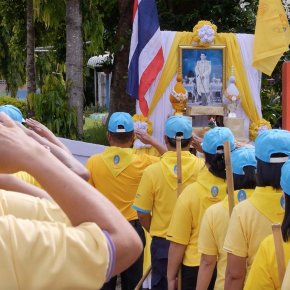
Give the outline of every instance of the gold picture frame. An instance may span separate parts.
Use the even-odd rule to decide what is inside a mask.
[[[204,47],[191,46],[187,45],[181,45],[179,48],[179,63],[182,72],[183,84],[189,95],[188,103],[189,107],[196,106],[200,108],[194,108],[194,111],[201,112],[196,115],[202,115],[210,110],[217,111],[219,116],[221,114],[223,105],[222,100],[223,92],[226,87],[226,46],[223,45]],[[218,107],[220,108],[213,108]]]

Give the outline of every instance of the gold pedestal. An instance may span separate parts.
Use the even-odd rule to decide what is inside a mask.
[[[201,115],[211,115],[224,116],[224,107],[222,106],[199,106],[187,104],[186,109],[186,115],[192,116]]]

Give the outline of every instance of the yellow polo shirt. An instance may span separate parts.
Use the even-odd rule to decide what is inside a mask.
[[[111,257],[107,238],[98,226],[93,223],[84,223],[77,227],[68,227],[62,223],[52,222],[47,222],[24,219],[18,219],[13,216],[9,215],[0,217],[0,258],[1,262],[0,271],[0,289],[11,290],[23,289],[36,290],[42,290],[52,289],[56,290],[71,289],[99,289],[105,281],[109,271],[111,270]]]
[[[281,288],[278,271],[277,260],[275,251],[274,240],[272,234],[263,240],[258,250],[253,263],[250,271],[245,285],[244,290],[251,290],[255,289],[268,290],[280,290]],[[290,242],[286,242],[288,243],[283,243],[284,252],[285,256],[285,265],[287,266],[290,259]]]
[[[133,208],[140,212],[152,214],[150,229],[150,235],[165,238],[170,221],[173,209],[177,199],[177,186],[176,163],[177,161],[176,152],[168,151],[162,155],[160,162],[158,162],[150,166],[145,170],[138,188],[134,203]],[[198,158],[187,151],[181,151],[182,167],[182,190],[189,184],[195,181],[199,172],[204,169],[204,160]]]
[[[175,207],[167,234],[167,239],[174,242],[187,246],[185,252],[183,259],[183,264],[187,266],[199,266],[200,262],[200,254],[197,247],[200,225],[204,212],[209,206],[221,201],[226,195],[226,183],[224,179],[216,177],[207,170],[205,170],[199,174],[196,182],[185,188],[185,189],[179,197]]]
[[[226,235],[229,220],[228,201],[228,195],[222,201],[209,207],[205,212],[201,223],[199,235],[198,240],[198,251],[202,254],[208,255],[217,256],[217,276],[215,284],[215,290],[224,290],[225,272],[227,260],[227,253],[223,249],[224,240]],[[252,189],[248,189],[244,190],[238,190],[234,192],[235,204],[243,201],[251,196],[254,190]]]
[[[132,148],[121,148],[112,146],[105,149],[105,151],[100,154],[94,155],[88,159],[86,166],[90,173],[89,183],[92,185],[111,201],[120,211],[128,221],[137,219],[137,213],[132,207],[135,195],[144,170],[147,166],[159,160],[159,157],[150,156],[145,154],[139,155],[134,154]]]
[[[154,147],[150,147],[148,148],[132,148],[134,153],[138,155],[146,154],[149,155],[153,156],[160,157],[160,154],[158,150]]]
[[[254,257],[262,240],[272,232],[271,227],[272,223],[281,223],[284,215],[284,210],[282,206],[283,195],[281,190],[276,190],[269,186],[265,187],[257,187],[251,197],[247,200],[237,205],[234,209],[231,216],[224,244],[224,250],[237,256],[242,257],[247,257],[247,271],[249,271],[251,265],[252,265]]]
[[[54,202],[50,201],[46,199],[42,199],[24,194],[10,191],[0,190],[0,215],[12,215],[18,218],[45,221],[54,221],[61,222],[67,225],[71,225],[70,221],[66,215],[58,205]]]

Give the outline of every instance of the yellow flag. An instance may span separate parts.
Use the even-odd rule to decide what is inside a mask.
[[[290,38],[290,32],[289,23],[283,6],[281,0],[259,0],[258,13],[257,13],[254,43],[253,66],[264,73],[270,76],[283,53],[289,50]]]

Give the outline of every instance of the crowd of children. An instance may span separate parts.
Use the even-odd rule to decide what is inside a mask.
[[[164,146],[140,129],[135,132],[132,118],[128,113],[120,112],[113,113],[108,120],[107,136],[110,144],[104,151],[89,158],[85,167],[75,159],[66,147],[46,127],[32,119],[24,120],[19,109],[9,106],[0,106],[0,250],[0,289],[116,289],[117,274],[120,274],[122,290],[134,290],[143,274],[143,250],[146,242],[144,230],[151,234],[151,289],[169,290],[180,289],[250,290],[281,289],[271,228],[272,223],[282,223],[283,246],[286,266],[290,258],[290,153],[290,132],[276,129],[264,131],[256,138],[254,146],[248,145],[237,148],[232,132],[226,127],[216,127],[206,132],[200,145],[204,157],[197,157],[188,151],[193,144],[191,122],[180,114],[168,118],[165,125]],[[227,192],[225,152],[224,144],[227,140],[230,146],[234,187],[235,206],[230,217]],[[136,135],[142,142],[152,144],[160,152],[160,157],[137,153],[131,148]],[[182,193],[178,195],[177,172],[180,168]],[[181,153],[177,149],[177,141],[181,137]],[[176,160],[181,157],[181,168]]]

